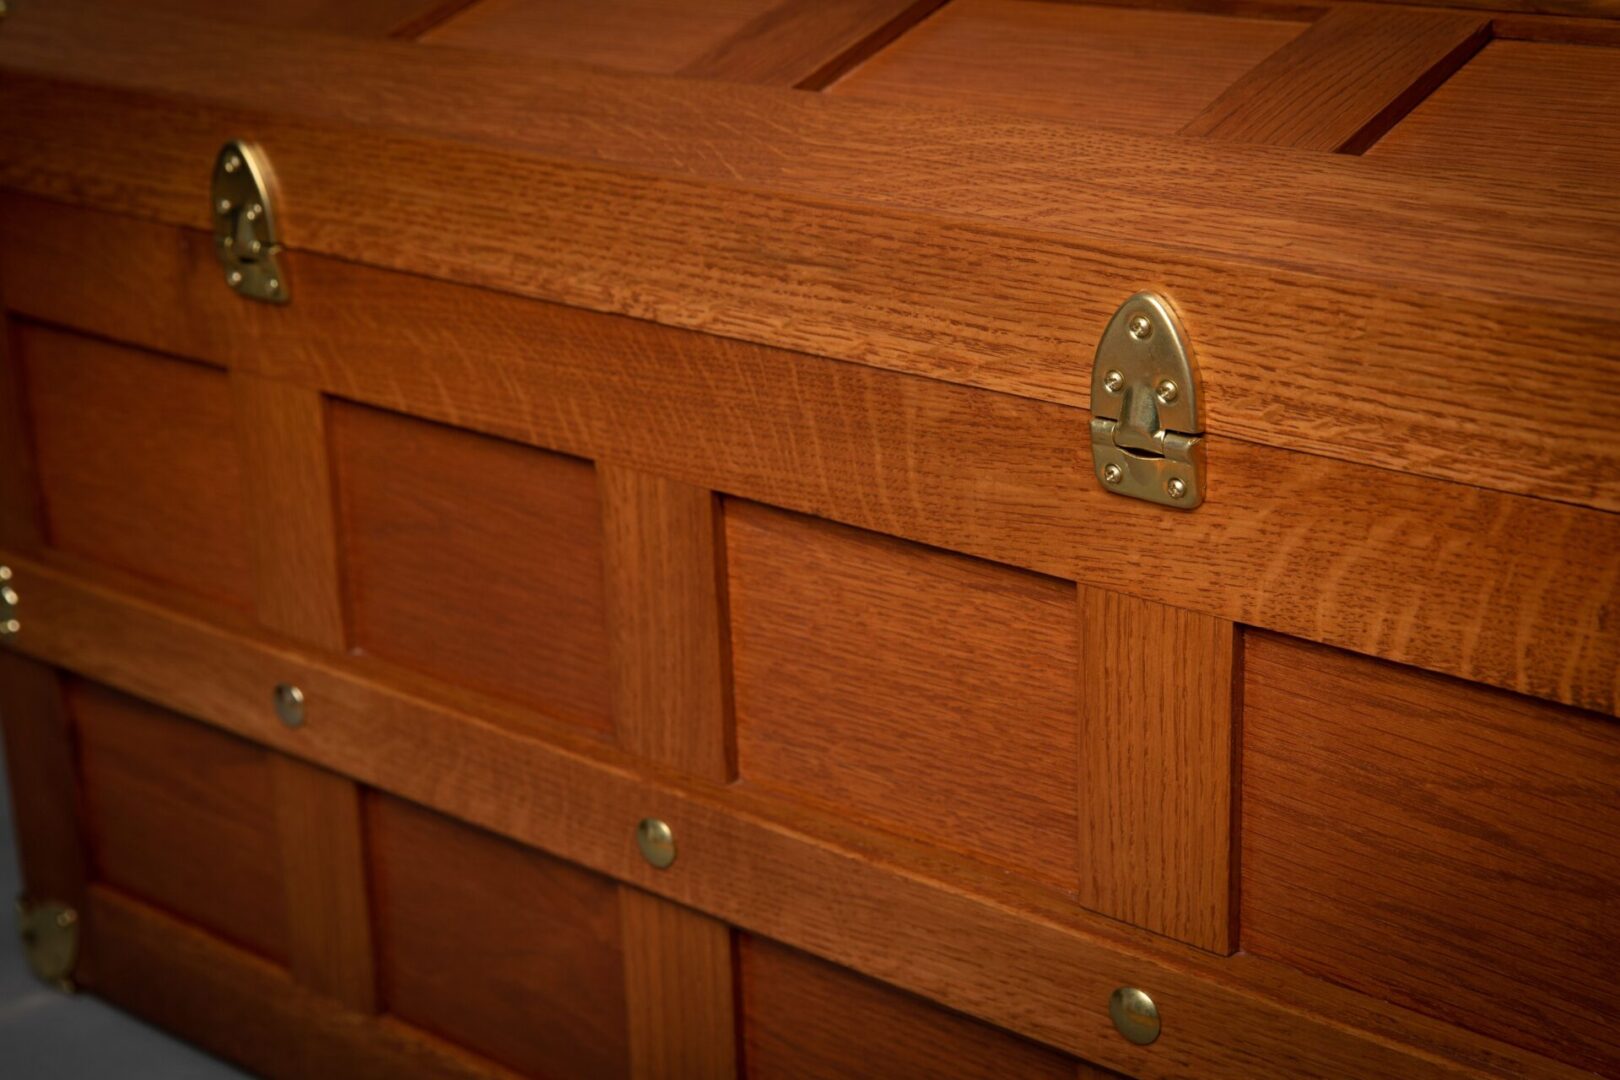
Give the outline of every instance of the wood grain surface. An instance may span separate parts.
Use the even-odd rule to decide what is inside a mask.
[[[1102,492],[1081,449],[1090,437],[1084,412],[416,278],[317,258],[297,258],[300,302],[283,308],[244,304],[220,284],[207,237],[31,200],[7,201],[1,258],[13,307],[39,318],[323,389],[329,393],[643,471],[1175,606],[1603,711],[1620,702],[1620,641],[1610,632],[1620,571],[1620,523],[1612,516],[1227,440],[1210,438],[1211,499],[1166,530],[1164,511]],[[102,253],[112,242],[149,253],[145,272],[163,306],[120,291]]]
[[[1620,995],[1612,976],[1620,949],[1620,808],[1613,797],[1620,768],[1620,732],[1612,721],[1268,635],[1250,634],[1246,649],[1243,754],[1243,947],[1389,1000],[1605,1074],[1620,1068]]]
[[[246,495],[227,379],[222,372],[202,365],[120,347],[42,327],[19,326],[14,339],[23,368],[38,472],[51,546],[238,609],[252,609],[252,558],[247,526]]]
[[[685,76],[814,89],[820,89],[903,34],[940,7],[944,0],[782,0],[681,68],[679,73]]]
[[[61,676],[51,668],[7,650],[0,650],[0,727],[3,731],[17,863],[24,895],[35,900],[54,900],[76,907],[82,906],[89,877],[88,851],[79,812],[80,788],[72,722],[66,707]]]
[[[601,515],[594,474],[588,463],[381,411],[340,404],[330,412],[352,647],[390,663],[542,709],[559,719],[604,733],[613,729],[601,546]]]
[[[277,1080],[396,1080],[518,1080],[518,1075],[390,1017],[373,1017],[348,1011],[297,983],[282,968],[113,889],[98,884],[92,888],[86,925],[87,945],[97,959],[91,989],[124,1009],[167,1029],[179,1031],[211,1053]]]
[[[289,954],[269,754],[261,747],[85,680],[68,681],[68,704],[77,738],[85,827],[92,849],[96,878],[175,913],[281,964]]]
[[[45,533],[44,510],[34,456],[22,366],[14,340],[15,328],[11,321],[0,315],[0,542],[11,548],[37,554],[43,544]]]
[[[1362,153],[1485,46],[1490,34],[1490,19],[1482,14],[1438,11],[1413,11],[1352,3],[1333,6],[1301,34],[1234,82],[1181,130],[1188,135],[1344,153]]]
[[[831,93],[905,104],[979,107],[1018,114],[1049,117],[1137,133],[1172,135],[1246,72],[1301,32],[1301,24],[1275,20],[1235,18],[1184,11],[1148,10],[1026,0],[955,0],[828,89]]]
[[[1577,351],[1600,372],[1613,367],[1620,237],[1615,200],[1573,188],[1541,201],[1522,191],[1336,155],[1109,133],[982,110],[898,106],[700,80],[669,80],[352,39],[267,32],[259,44],[268,81],[238,87],[220,27],[84,10],[66,0],[7,26],[0,62],[8,71],[0,134],[15,151],[0,166],[0,184],[79,201],[93,175],[100,204],[178,224],[203,224],[195,177],[226,132],[250,132],[272,151],[284,196],[282,219],[292,247],[484,284],[554,300],[1080,405],[1087,399],[1087,361],[1102,326],[1124,296],[1150,285],[1176,298],[1200,351],[1210,430],[1342,459],[1616,510],[1620,485],[1610,464],[1620,450],[1620,380],[1593,377],[1575,414],[1525,412]],[[1544,303],[1561,292],[1584,297],[1578,312]],[[1073,197],[1072,177],[1085,176],[1085,199]],[[269,94],[280,119],[259,112]]]
[[[1081,902],[1103,913],[1223,954],[1235,949],[1236,883],[1233,879],[1236,768],[1234,731],[1240,709],[1234,696],[1241,666],[1236,627],[1230,622],[1082,585],[1078,597],[1079,745],[1079,894]]]
[[[586,736],[559,731],[538,739],[491,720],[482,698],[451,704],[379,683],[353,661],[302,651],[100,586],[5,552],[31,593],[36,626],[11,644],[33,658],[75,670],[319,764],[657,894],[1132,1076],[1432,1077],[1479,1074],[1573,1078],[1582,1072],[1249,954],[1223,958],[1089,913],[1072,901],[978,864],[757,794],[642,773],[618,751]],[[1135,1047],[1119,1038],[1105,1012],[1108,995],[1120,984],[1146,987],[1175,1024],[1153,1047]],[[268,686],[292,677],[321,707],[322,722],[291,733],[261,707]],[[681,840],[681,857],[669,871],[651,869],[635,849],[633,823],[650,812],[668,820]]]
[[[565,1062],[572,1077],[627,1076],[626,1008],[616,888],[603,878],[397,799],[374,795],[366,801],[368,851],[376,893],[377,937],[386,1008],[391,1013],[529,1075],[548,1075]]]
[[[973,855],[1071,893],[1076,889],[1076,658],[1073,585],[745,503],[726,503],[726,526],[740,779],[869,823],[891,828],[947,850]]]
[[[150,6],[152,10],[195,18],[295,29],[369,37],[381,37],[409,32],[413,27],[435,21],[446,11],[467,4],[472,0],[345,0],[337,4],[326,0],[285,0],[272,4],[218,4],[210,0],[157,0]]]
[[[618,901],[622,923],[631,1075],[636,1077],[705,1080],[726,1080],[739,1074],[732,930],[726,924],[699,912],[629,886],[619,886]]]
[[[749,1077],[759,1080],[844,1080],[851,1077],[887,1077],[896,1080],[987,1080],[1013,1076],[1035,1080],[1075,1080],[1109,1073],[1078,1072],[1075,1060],[768,940],[749,935],[740,942],[744,1051]]]

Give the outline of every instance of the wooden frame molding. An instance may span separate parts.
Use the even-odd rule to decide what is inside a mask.
[[[1225,955],[1236,947],[1236,728],[1239,667],[1237,630],[1234,623],[1081,585],[1078,596],[1081,716],[1080,840],[1081,902],[1090,908]]]
[[[1337,988],[1251,956],[1218,957],[1085,912],[1044,890],[1021,891],[995,874],[952,862],[949,886],[932,874],[927,850],[734,789],[643,773],[632,761],[585,737],[539,741],[490,720],[476,697],[464,698],[474,712],[378,685],[344,659],[315,656],[276,641],[222,628],[107,588],[79,583],[30,559],[14,560],[32,598],[33,622],[12,644],[28,655],[116,687],[545,850],[740,927],[818,954],[1105,1066],[1148,1078],[1189,1073],[1251,1075],[1261,1063],[1283,1074],[1438,1077],[1471,1072],[1574,1078],[1579,1071]],[[1120,984],[1148,987],[1166,1016],[1183,1017],[1152,1047],[1136,1047],[1119,1038],[1107,1016],[1107,996]],[[671,822],[682,841],[682,858],[666,872],[648,867],[634,847],[633,822],[650,812]],[[307,725],[289,731],[264,706],[269,686],[289,678],[305,689],[310,705]]]
[[[1612,510],[1620,509],[1620,480],[1602,466],[1620,450],[1620,380],[1593,377],[1577,412],[1551,423],[1534,408],[1571,354],[1593,355],[1593,343],[1620,340],[1620,310],[1609,304],[1620,214],[1610,201],[1570,189],[1551,202],[1378,162],[1202,140],[1126,139],[1068,124],[848,100],[766,87],[624,75],[461,52],[286,32],[255,35],[267,78],[247,88],[198,56],[229,64],[229,28],[65,0],[9,21],[0,45],[0,138],[15,150],[0,164],[0,182],[28,193],[90,203],[173,224],[202,224],[197,175],[227,133],[257,139],[274,159],[290,248],[422,273],[1074,406],[1088,401],[1085,359],[1118,302],[1146,285],[1173,295],[1200,351],[1211,432],[1331,458]],[[939,168],[967,148],[977,163],[966,186]],[[1086,176],[1086,200],[1033,176]],[[1543,302],[1549,290],[1587,298],[1578,315]],[[1448,438],[1433,438],[1432,400],[1445,400]],[[1579,231],[1583,245],[1547,246],[1549,230]],[[259,111],[266,94],[278,102],[275,118]],[[429,216],[394,213],[426,202]],[[1448,268],[1470,265],[1467,287]]]
[[[681,69],[683,76],[812,89],[821,89],[908,30],[941,5],[945,0],[784,0]]]
[[[393,410],[617,465],[1187,609],[1612,714],[1620,701],[1620,639],[1601,630],[1612,619],[1613,575],[1620,572],[1620,517],[1211,436],[1208,441],[1210,500],[1166,529],[1161,511],[1101,492],[1086,457],[1088,414],[1082,410],[617,318],[320,258],[289,257],[301,299],[285,308],[244,304],[219,281],[207,235],[14,196],[0,200],[0,265],[14,312]],[[146,294],[120,290],[113,252],[144,251]],[[1571,567],[1562,581],[1526,573],[1511,590],[1486,588],[1504,565]],[[836,478],[800,466],[811,452],[839,464]],[[1434,537],[1471,535],[1435,561]]]

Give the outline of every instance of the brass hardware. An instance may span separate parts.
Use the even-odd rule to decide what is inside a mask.
[[[1127,300],[1113,315],[1098,345],[1093,367],[1091,439],[1096,475],[1110,491],[1181,509],[1193,509],[1204,500],[1204,458],[1195,366],[1189,342],[1167,301],[1155,294],[1139,293]]]
[[[283,724],[290,728],[300,728],[305,722],[304,708],[305,697],[300,688],[291,684],[281,683],[276,686],[274,692],[275,709]]]
[[[17,608],[20,602],[19,594],[10,583],[13,577],[13,572],[9,566],[0,565],[0,636],[9,636],[17,633],[20,629],[20,622],[17,617]]]
[[[1112,993],[1109,1003],[1109,1012],[1115,1026],[1124,1037],[1131,1042],[1140,1045],[1149,1045],[1159,1037],[1161,1026],[1157,1008],[1152,998],[1145,992],[1134,987],[1119,987]]]
[[[673,833],[668,824],[661,820],[647,817],[639,822],[636,833],[638,846],[646,861],[656,868],[663,869],[667,868],[675,861],[676,851]]]
[[[72,907],[58,902],[48,901],[33,903],[19,897],[16,904],[18,929],[30,967],[36,976],[66,992],[71,992],[76,988],[72,977],[77,962],[79,943],[79,915]]]
[[[228,285],[243,296],[274,303],[287,303],[290,295],[278,257],[280,250],[268,163],[262,152],[250,144],[235,139],[222,146],[215,164],[210,192],[216,250]]]

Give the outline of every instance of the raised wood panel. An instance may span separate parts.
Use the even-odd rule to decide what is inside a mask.
[[[6,552],[30,592],[35,628],[13,644],[38,660],[77,671],[549,852],[746,929],[809,951],[1133,1077],[1382,1077],[1435,1080],[1469,1069],[1487,1074],[1576,1080],[1586,1072],[1247,953],[1218,957],[1093,914],[1063,895],[980,863],[792,805],[739,784],[722,791],[649,773],[599,741],[566,733],[537,739],[490,720],[489,699],[468,695],[454,704],[377,681],[353,661],[286,648]],[[1108,995],[1119,984],[1146,985],[1176,1023],[1175,1032],[1149,1048],[1121,1040],[1105,1014]],[[670,820],[681,840],[682,856],[670,871],[649,868],[632,841],[633,821],[651,811]],[[320,705],[320,721],[290,732],[264,706],[266,686],[290,677]]]
[[[575,61],[650,73],[671,74],[709,53],[780,4],[780,0],[598,0],[586,4],[570,0],[480,0],[419,37],[422,42],[508,53],[536,59]]]
[[[1242,947],[1354,988],[1605,1074],[1620,1070],[1620,994],[1614,976],[1620,953],[1620,804],[1614,796],[1620,771],[1620,728],[1614,721],[1266,634],[1250,633],[1246,644],[1243,736]]]
[[[1490,18],[1476,13],[1407,10],[1350,3],[1332,6],[1304,32],[1238,79],[1183,129],[1184,134],[1325,151],[1361,153],[1473,56],[1490,37]]]
[[[77,732],[85,827],[91,844],[95,877],[281,963],[288,951],[276,813],[268,750],[88,681],[68,681],[68,705]]]
[[[236,441],[227,375],[209,367],[23,323],[13,337],[22,364],[50,545],[244,611],[253,604],[253,564],[248,537],[244,481]]]
[[[1076,121],[1088,125],[1159,134],[1175,133],[1249,69],[1302,32],[1301,23],[1170,11],[1046,2],[1042,0],[955,0],[829,88],[829,92],[901,103],[974,106]]]
[[[0,312],[0,542],[13,549],[37,553],[44,539],[44,516],[28,418],[21,364],[13,339],[14,323]],[[9,245],[0,242],[0,252]]]
[[[586,462],[385,412],[339,403],[331,411],[331,433],[338,486],[351,644],[355,649],[425,674],[532,706],[560,720],[602,732],[611,731],[611,687],[603,579],[601,514],[593,468]]]
[[[1620,48],[1517,41],[1493,41],[1371,149],[1368,156],[1378,160],[1490,177],[1513,191],[1551,195],[1582,192],[1612,199],[1620,189],[1620,90]]]
[[[944,0],[780,0],[732,35],[683,67],[681,75],[811,89],[821,88],[911,28],[941,5]]]
[[[1231,622],[1082,585],[1079,589],[1079,897],[1095,910],[1223,954],[1232,951],[1235,911],[1233,877],[1235,683],[1240,665],[1236,629]]]
[[[740,779],[1009,868],[1066,891],[1075,889],[1077,671],[1072,584],[744,502],[729,501],[725,511]]]
[[[751,934],[739,939],[743,1047],[749,1080],[842,1080],[879,1077],[889,1080],[1069,1080],[1112,1077],[1116,1075],[800,952]]]
[[[365,802],[384,1007],[393,1014],[531,1076],[620,1077],[628,1075],[626,1005],[617,886],[605,878],[398,799],[375,794]]]

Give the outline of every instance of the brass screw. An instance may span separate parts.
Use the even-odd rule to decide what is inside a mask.
[[[1107,463],[1103,469],[1103,478],[1105,482],[1111,485],[1116,485],[1120,483],[1123,477],[1123,470],[1117,463]]]
[[[1153,329],[1152,321],[1145,315],[1138,313],[1131,317],[1128,324],[1128,328],[1131,335],[1138,340],[1144,340],[1151,336]]]
[[[75,924],[78,920],[78,916],[76,911],[70,908],[58,913],[55,918],[55,922],[58,927],[65,929]]]
[[[229,213],[233,205],[228,198],[220,198],[216,204],[216,210],[221,215]]]
[[[0,623],[0,636],[7,636],[15,634],[20,631],[20,622],[16,619],[10,619]]]
[[[246,209],[245,216],[248,221],[255,221],[263,212],[263,206],[256,203]]]
[[[1168,480],[1166,486],[1167,492],[1172,498],[1179,499],[1186,495],[1187,486],[1183,480],[1177,477],[1173,477]]]
[[[13,573],[10,566],[0,565],[0,583],[11,580]]]
[[[239,156],[232,154],[225,160],[223,168],[227,174],[233,174],[242,166],[242,160]]]
[[[1106,390],[1111,393],[1118,393],[1123,386],[1124,378],[1122,373],[1117,370],[1110,370],[1105,374],[1104,381],[1104,385]]]
[[[16,606],[19,601],[19,596],[13,588],[8,585],[6,586],[0,586],[0,605],[11,606]]]
[[[1138,1045],[1147,1045],[1159,1038],[1161,1023],[1156,1004],[1148,994],[1136,987],[1119,987],[1112,993],[1109,1003],[1109,1011],[1116,1028],[1127,1040]]]
[[[275,709],[282,722],[289,728],[301,727],[304,723],[304,710],[305,696],[297,686],[286,683],[276,685],[274,692]]]
[[[1156,389],[1157,397],[1161,403],[1170,404],[1177,400],[1179,393],[1179,388],[1174,381],[1166,379],[1160,382]]]
[[[653,818],[645,818],[638,823],[636,834],[637,844],[646,861],[657,869],[666,869],[675,861],[676,853],[675,843],[672,830],[666,822]]]
[[[280,286],[279,279],[275,278],[271,278],[268,282],[268,289],[272,292],[278,290]]]
[[[227,276],[228,283],[233,286],[240,285],[243,279],[242,272],[235,270],[230,270]]]

